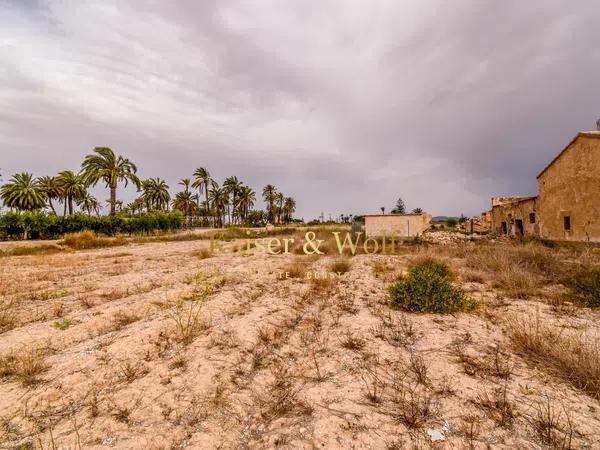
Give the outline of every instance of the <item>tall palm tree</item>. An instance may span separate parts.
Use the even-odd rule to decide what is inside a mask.
[[[284,220],[287,224],[291,221],[293,213],[294,213],[296,208],[296,204],[295,200],[291,197],[286,197],[284,201],[283,208],[283,214]]]
[[[281,223],[282,221],[283,206],[285,198],[284,194],[280,192],[276,193],[277,211],[278,222]]]
[[[270,223],[274,223],[274,208],[276,197],[277,192],[275,186],[271,184],[267,184],[263,189],[262,195],[265,202],[267,206],[268,219]]]
[[[226,178],[223,183],[223,187],[231,198],[231,203],[234,208],[237,202],[237,198],[240,190],[242,186],[242,184],[235,175],[230,177]],[[230,222],[233,220],[235,223],[235,211],[232,212],[229,208],[229,201],[227,207],[230,218]]]
[[[46,199],[48,206],[55,215],[56,211],[52,202],[52,200],[56,200],[61,198],[62,194],[61,189],[57,182],[57,177],[47,176],[42,176],[37,179],[37,184],[39,188],[43,193]]]
[[[86,188],[82,177],[69,170],[66,170],[59,173],[56,178],[56,182],[60,189],[62,196],[62,200],[64,203],[64,215],[67,215],[67,206],[68,208],[68,214],[72,215],[74,211],[73,206],[74,202],[84,197],[86,193]]]
[[[238,194],[236,207],[239,216],[243,221],[247,221],[249,211],[251,210],[254,205],[256,199],[256,195],[253,189],[248,186],[241,186]]]
[[[98,216],[100,212],[100,204],[98,200],[93,196],[87,192],[86,192],[84,196],[79,198],[77,201],[77,205],[84,211],[86,211],[90,216],[93,212]]]
[[[216,182],[213,182],[212,186],[208,194],[208,198],[215,215],[217,219],[218,226],[222,227],[224,222],[223,219],[225,214],[226,208],[228,201],[228,193],[224,188],[220,188]]]
[[[198,189],[198,194],[197,205],[200,209],[200,198],[203,192],[205,193],[205,199],[208,207],[208,198],[209,184],[211,180],[210,174],[206,168],[200,167],[193,172],[194,180],[191,186],[195,189]]]
[[[95,185],[102,179],[110,190],[110,214],[114,215],[116,211],[116,195],[117,187],[119,182],[125,182],[125,188],[130,180],[139,190],[140,184],[139,180],[136,175],[137,169],[136,165],[127,159],[120,156],[117,157],[111,149],[106,147],[96,147],[93,154],[87,155],[82,164],[82,174],[86,185]]]
[[[184,187],[184,191],[177,193],[175,198],[173,202],[173,207],[184,212],[187,221],[191,220],[189,219],[191,209],[189,201],[194,197],[191,193],[189,189],[190,185],[190,178],[184,178],[178,183]]]
[[[44,208],[46,203],[44,194],[38,185],[37,181],[31,173],[17,173],[9,181],[0,188],[0,196],[7,207],[22,210],[36,210]]]

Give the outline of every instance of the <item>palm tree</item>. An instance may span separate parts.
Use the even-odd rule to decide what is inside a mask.
[[[195,170],[193,174],[194,178],[192,185],[193,189],[198,189],[197,207],[200,208],[200,198],[203,192],[205,193],[206,197],[205,197],[208,209],[208,186],[211,180],[210,174],[206,168],[200,167]]]
[[[137,169],[134,163],[121,156],[117,157],[111,149],[106,147],[96,147],[93,154],[87,155],[82,164],[82,174],[86,185],[95,185],[102,179],[110,190],[110,214],[114,215],[116,211],[116,192],[118,183],[124,181],[126,187],[130,180],[139,190],[140,182],[136,175]]]
[[[31,173],[18,173],[13,176],[10,181],[0,188],[0,196],[7,207],[22,210],[37,210],[42,208],[46,205],[44,193],[40,188],[36,180]]]
[[[414,208],[412,211],[413,214],[422,214],[423,212],[422,208],[416,207],[418,208]]]
[[[218,224],[221,228],[223,225],[223,219],[225,212],[226,206],[228,202],[228,195],[227,191],[223,188],[219,188],[218,184],[213,181],[212,186],[208,193],[208,198],[217,219]]]
[[[141,182],[143,192],[142,197],[146,203],[148,212],[152,209],[159,210],[167,209],[170,199],[170,195],[168,191],[169,187],[164,180],[157,177],[148,179]]]
[[[231,197],[231,202],[234,208],[237,202],[237,197],[242,186],[237,177],[235,176],[231,176],[226,178],[223,183],[223,187],[226,191]],[[227,206],[228,212],[230,216],[230,223],[232,220],[232,213],[229,209],[229,201]],[[233,222],[235,222],[235,210],[233,213]]]
[[[283,205],[285,198],[284,194],[280,192],[276,193],[277,211],[278,222],[281,223],[282,221]]]
[[[55,215],[56,211],[52,202],[53,199],[58,199],[62,197],[61,190],[57,182],[57,177],[47,176],[43,176],[37,179],[37,184],[39,188],[43,193],[47,201],[48,206]]]
[[[296,204],[295,200],[291,197],[286,197],[284,201],[283,208],[283,212],[284,220],[287,224],[291,221],[293,213],[294,213],[296,208]]]
[[[189,190],[185,190],[176,194],[172,202],[172,208],[183,212],[188,220],[191,213],[196,212],[197,208],[196,199],[199,194],[192,194]]]
[[[90,216],[92,213],[92,211],[98,216],[100,212],[100,204],[98,200],[93,196],[86,191],[85,195],[77,200],[77,204],[82,210],[87,212]]]
[[[276,190],[275,186],[271,184],[267,184],[263,189],[262,195],[265,202],[267,206],[268,219],[271,224],[274,220],[274,205],[276,197]]]
[[[64,201],[64,215],[67,216],[67,205],[69,215],[72,215],[74,211],[73,206],[74,201],[76,201],[84,197],[86,193],[86,188],[82,177],[69,170],[66,170],[59,173],[56,178],[56,182],[62,194],[62,201]]]
[[[241,187],[238,193],[236,209],[238,210],[238,214],[241,219],[245,222],[247,221],[249,211],[251,210],[254,205],[256,199],[256,195],[253,189],[248,186],[241,186]]]
[[[184,191],[177,193],[175,198],[173,202],[173,208],[183,211],[185,215],[187,221],[189,221],[190,211],[191,211],[190,202],[195,196],[192,195],[189,189],[190,185],[190,178],[184,178],[178,183],[184,187]]]

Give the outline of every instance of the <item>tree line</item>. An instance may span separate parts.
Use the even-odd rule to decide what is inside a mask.
[[[108,147],[96,147],[91,154],[85,156],[78,174],[71,170],[64,170],[55,175],[36,178],[30,173],[24,172],[13,175],[9,181],[0,187],[0,197],[6,207],[18,211],[45,211],[58,216],[61,205],[63,217],[74,215],[77,210],[89,215],[101,216],[101,202],[89,193],[88,189],[102,182],[109,191],[109,215],[136,215],[154,212],[180,211],[185,216],[187,225],[196,224],[205,226],[222,227],[228,224],[234,224],[255,226],[270,223],[286,224],[292,221],[296,206],[295,200],[278,191],[274,185],[268,184],[262,189],[262,197],[266,207],[265,211],[254,209],[257,193],[234,176],[227,177],[220,186],[205,167],[196,168],[191,178],[183,178],[179,183],[181,190],[171,197],[168,184],[161,178],[140,179],[137,175],[137,166],[127,158],[116,154]],[[118,187],[133,184],[140,194],[131,202],[125,205],[117,196]]]

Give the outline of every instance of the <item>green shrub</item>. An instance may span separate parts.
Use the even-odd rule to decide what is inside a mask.
[[[565,281],[565,285],[570,289],[571,293],[577,301],[591,307],[600,307],[600,266],[594,267],[586,267],[580,269],[567,279]]]
[[[476,303],[467,296],[462,289],[454,285],[455,275],[447,264],[433,259],[426,259],[411,267],[405,277],[390,287],[389,292],[391,305],[407,311],[415,312],[448,313],[473,309]]]
[[[54,239],[68,233],[74,233],[89,230],[102,235],[113,236],[119,234],[149,234],[157,231],[164,232],[178,230],[183,226],[183,215],[180,211],[166,212],[157,211],[143,214],[131,215],[123,213],[113,216],[95,216],[79,213],[68,216],[61,216],[40,212],[10,212],[0,215],[0,239]]]

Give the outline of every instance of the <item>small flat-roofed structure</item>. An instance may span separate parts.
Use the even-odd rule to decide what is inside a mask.
[[[419,214],[379,214],[365,215],[365,235],[368,237],[392,236],[392,234],[398,237],[414,237],[422,235],[424,231],[430,227],[431,219],[431,215],[426,213]]]

